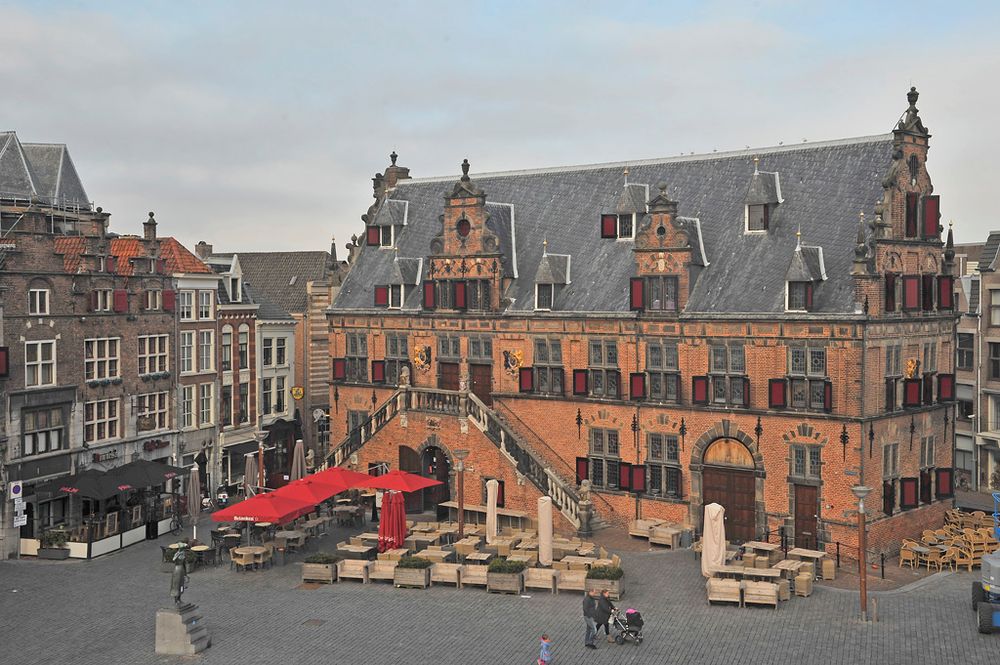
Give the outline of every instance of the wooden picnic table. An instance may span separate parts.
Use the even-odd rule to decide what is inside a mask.
[[[496,556],[492,553],[486,552],[474,552],[465,556],[465,563],[478,564],[487,564]]]
[[[518,554],[513,554],[507,557],[507,561],[516,562],[522,562],[526,564],[529,568],[536,559],[537,561],[537,556],[528,554],[516,553]]]
[[[445,563],[452,559],[454,552],[449,550],[431,549],[426,549],[417,553],[415,556],[428,559],[438,563]]]
[[[772,568],[766,568],[762,569],[758,568],[745,568],[744,566],[742,574],[744,578],[758,578],[767,580],[772,579],[779,579],[782,575],[783,571]]]
[[[731,576],[735,578],[742,578],[745,570],[747,569],[742,566],[733,566],[725,565],[712,568],[711,571],[714,576],[723,577]]]
[[[591,557],[573,555],[569,555],[562,558],[562,561],[569,564],[582,564],[588,568],[595,566],[612,566],[612,559],[602,559]]]
[[[773,565],[772,568],[783,572],[786,577],[793,578],[795,575],[805,562],[798,560],[785,559]]]
[[[408,554],[409,550],[405,548],[394,548],[378,554],[377,558],[381,560],[397,561]]]
[[[427,546],[437,544],[441,537],[435,533],[411,533],[405,540],[406,544],[413,549],[425,549]]]
[[[824,551],[812,550],[804,548],[794,548],[788,552],[788,556],[795,556],[801,558],[816,560],[817,561],[827,556],[827,552]]]
[[[774,543],[770,543],[758,541],[749,541],[742,544],[743,548],[749,548],[757,551],[757,550],[769,552],[779,549],[779,545]]]
[[[376,548],[371,546],[345,544],[337,547],[337,551],[341,553],[346,559],[367,560],[373,559],[376,553]]]

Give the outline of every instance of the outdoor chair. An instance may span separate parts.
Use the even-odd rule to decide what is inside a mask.
[[[524,589],[545,589],[555,594],[557,590],[556,587],[560,572],[556,570],[544,568],[527,568],[524,572]]]
[[[603,546],[599,548],[599,558],[604,559],[610,558],[609,557],[609,553]]]
[[[438,584],[453,584],[456,588],[460,588],[461,584],[461,571],[462,565],[455,563],[436,563],[431,566],[430,581],[431,585]]]
[[[380,580],[393,582],[395,574],[395,569],[397,565],[397,561],[381,560],[371,561],[368,570],[368,581]]]
[[[621,563],[621,559],[619,555],[615,554],[610,557],[611,559],[611,565],[614,567],[620,567]]]
[[[473,565],[463,564],[460,573],[460,584],[463,588],[468,585],[483,586],[487,586],[487,573],[488,567],[481,565]]]
[[[905,564],[910,566],[911,568],[915,568],[918,564],[918,559],[916,553],[904,544],[900,551],[899,558],[899,567],[901,567]]]
[[[936,566],[940,571],[940,562],[942,554],[937,548],[931,548],[927,553],[920,556],[920,560],[926,567],[929,572],[932,566]]]
[[[953,559],[956,567],[966,566],[969,572],[971,572],[973,565],[977,565],[973,555],[969,550],[959,547],[956,548],[956,553]]]
[[[957,553],[957,548],[953,547],[950,547],[940,558],[938,562],[938,566],[939,572],[945,565],[951,570],[955,570],[955,560]]]
[[[571,570],[566,571],[560,571],[558,575],[557,584],[557,589],[559,592],[564,591],[576,591],[585,592],[587,570]]]

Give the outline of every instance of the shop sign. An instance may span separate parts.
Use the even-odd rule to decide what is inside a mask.
[[[301,386],[293,386],[290,390],[291,396],[296,400],[301,400],[304,395],[304,388]]]
[[[166,440],[151,440],[147,441],[143,444],[144,451],[149,452],[164,448],[169,447],[170,443]]]
[[[96,463],[101,463],[117,459],[119,458],[119,452],[117,449],[113,449],[99,453],[93,453],[92,460]]]

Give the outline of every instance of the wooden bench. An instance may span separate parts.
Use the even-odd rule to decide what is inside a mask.
[[[650,544],[662,545],[672,549],[678,549],[680,545],[681,530],[670,526],[655,526],[650,529],[649,540]]]
[[[638,520],[634,520],[629,523],[628,533],[631,536],[649,539],[651,529],[664,523],[664,520],[654,519],[640,519]]]
[[[557,583],[560,575],[560,571],[546,568],[526,568],[524,571],[524,589],[543,589],[548,590],[554,594],[557,590]]]
[[[762,582],[747,580],[744,583],[744,595],[743,599],[744,605],[751,604],[758,604],[773,605],[776,610],[778,607],[778,585],[770,582]]]
[[[368,574],[368,582],[376,580],[380,580],[393,582],[394,580],[397,561],[385,560],[369,561]]]
[[[566,570],[560,571],[557,580],[557,591],[574,591],[585,592],[587,570]]]
[[[713,602],[733,602],[742,605],[742,583],[738,580],[714,578],[709,578],[706,583],[707,597],[709,604]]]
[[[369,565],[371,562],[363,560],[352,560],[347,559],[337,562],[337,573],[339,579],[358,579],[367,584],[368,582]]]
[[[470,585],[487,587],[487,574],[488,566],[480,565],[471,565],[463,564],[460,571],[460,584],[461,588]]]
[[[431,566],[430,578],[431,585],[436,583],[441,584],[454,584],[457,588],[461,588],[461,573],[462,565],[455,563],[436,563]]]

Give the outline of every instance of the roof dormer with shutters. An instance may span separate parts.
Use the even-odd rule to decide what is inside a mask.
[[[708,265],[705,255],[699,218],[680,217],[677,213],[678,203],[668,197],[665,184],[660,184],[658,195],[648,202],[648,213],[642,217],[636,230],[634,252],[636,263],[636,276],[631,279],[629,294],[630,308],[635,311],[643,311],[670,315],[683,311],[698,269]]]
[[[535,302],[534,309],[538,311],[550,311],[558,309],[559,297],[564,287],[570,283],[571,256],[548,253],[548,240],[543,240],[543,253],[534,277]]]
[[[813,311],[815,307],[816,290],[827,278],[822,247],[803,246],[801,242],[801,231],[796,233],[797,243],[785,275],[785,310],[789,312],[806,312]]]
[[[781,191],[780,178],[778,172],[765,172],[759,170],[760,157],[754,156],[754,170],[744,198],[744,232],[749,233],[766,233],[771,225],[771,219],[777,208],[783,201]]]

